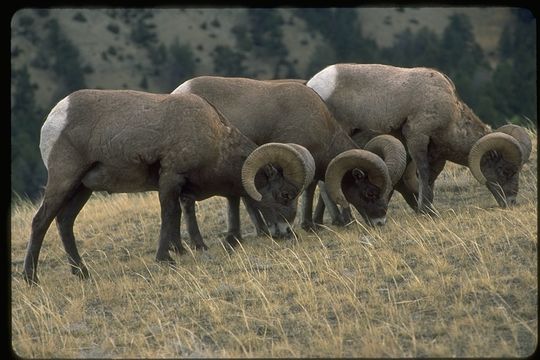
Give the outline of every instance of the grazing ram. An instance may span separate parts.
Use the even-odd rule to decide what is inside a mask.
[[[231,123],[250,139],[259,145],[271,142],[284,142],[302,145],[313,155],[316,166],[314,180],[323,180],[326,173],[328,185],[339,198],[340,204],[346,207],[351,202],[369,224],[383,225],[386,218],[388,195],[393,186],[392,181],[400,178],[405,166],[405,151],[402,145],[392,142],[392,145],[398,145],[384,161],[379,157],[367,151],[357,149],[353,141],[340,127],[316,93],[304,85],[302,81],[263,81],[244,78],[234,78],[202,76],[184,82],[172,93],[193,93],[202,97],[224,114]],[[240,199],[229,199],[229,224],[228,239],[233,245],[240,237],[238,208]],[[302,211],[302,228],[313,229],[312,212],[313,195],[317,181],[314,181],[304,192]],[[260,232],[265,228],[255,212],[247,206],[249,213]]]
[[[417,210],[418,182],[415,165],[408,155],[407,162],[407,166],[400,179],[394,182],[394,190],[398,191],[413,210]],[[322,224],[325,208],[328,206],[331,210],[329,211],[332,219],[332,224],[345,224],[351,221],[351,215],[348,209],[344,208],[340,211],[324,189],[324,184],[319,184],[322,186],[312,220],[317,224]],[[367,129],[366,131],[358,132],[351,137],[358,147],[375,153],[384,158],[385,156],[381,147],[374,147],[375,143],[370,140],[385,134],[375,132]],[[394,133],[393,138],[397,140],[396,137],[400,135]]]
[[[424,213],[435,213],[432,206],[434,181],[443,169],[446,161],[468,166],[476,179],[487,187],[501,207],[515,204],[518,187],[519,171],[531,153],[531,141],[525,131],[517,126],[507,125],[493,132],[488,125],[484,124],[458,96],[454,84],[447,76],[433,69],[425,68],[404,68],[375,64],[336,64],[327,67],[312,77],[307,83],[323,99],[334,116],[348,134],[352,136],[366,132],[392,134],[403,140],[417,169],[418,181],[418,193],[410,196],[417,196],[417,210]]]
[[[170,247],[178,253],[184,252],[180,238],[180,221],[181,211],[179,199],[186,197],[201,200],[214,195],[245,197],[252,206],[259,209],[267,222],[283,230],[283,224],[294,219],[297,197],[306,185],[312,182],[314,167],[313,159],[307,150],[295,144],[269,144],[259,147],[227,122],[212,106],[198,96],[190,94],[152,94],[134,91],[96,90],[80,90],[69,95],[58,103],[49,114],[41,130],[40,148],[43,160],[48,171],[48,178],[43,200],[32,222],[32,229],[24,264],[24,277],[29,282],[37,282],[36,268],[43,238],[54,217],[73,272],[82,277],[88,277],[88,271],[83,263],[76,247],[73,231],[73,222],[93,191],[121,192],[158,191],[161,210],[161,226],[156,257],[158,261],[173,262],[169,254]],[[197,247],[206,247],[201,239],[196,243]]]

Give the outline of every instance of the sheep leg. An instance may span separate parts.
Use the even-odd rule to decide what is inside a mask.
[[[77,216],[92,194],[92,190],[81,184],[71,199],[61,208],[56,217],[56,224],[65,250],[68,256],[68,260],[70,265],[72,274],[76,275],[81,278],[88,278],[89,273],[80,256],[77,249],[73,229],[74,223]]]
[[[176,254],[181,255],[183,254],[185,249],[183,247],[181,243],[181,235],[177,238],[175,238],[171,239],[171,243],[169,243],[169,249],[176,253]],[[179,212],[179,223],[181,226],[182,216],[182,207],[180,207]]]
[[[196,249],[200,249],[207,250],[208,248],[203,241],[198,224],[196,216],[195,205],[195,200],[190,197],[181,196],[181,202],[182,206],[185,213],[186,223],[188,232],[191,242],[195,245]]]
[[[434,189],[434,183],[437,178],[444,168],[445,164],[446,164],[446,160],[442,159],[432,159],[434,160],[430,160],[430,169],[429,184],[432,189]]]
[[[341,213],[341,217],[344,225],[348,224],[349,223],[353,220],[351,209],[352,208],[348,207],[346,208],[342,208]]]
[[[313,181],[304,191],[303,195],[302,208],[302,216],[301,227],[305,230],[315,230],[315,225],[313,222],[312,214],[314,193],[315,189],[317,185],[317,181]]]
[[[179,174],[161,171],[159,179],[159,197],[161,213],[161,224],[159,240],[156,256],[156,260],[171,263],[175,263],[169,254],[169,244],[179,244],[181,252],[185,251],[180,243],[180,217],[181,211],[180,204],[178,200],[181,193],[182,187],[185,183],[185,177]]]
[[[418,175],[419,185],[418,204],[417,211],[421,213],[432,215],[436,215],[436,211],[434,209],[432,204],[433,198],[433,188],[430,186],[429,181],[431,172],[428,154],[429,136],[417,133],[406,138],[408,148],[412,158],[416,163]]]
[[[319,224],[323,224],[324,213],[325,209],[325,204],[322,196],[319,192],[319,194],[317,202],[314,213],[313,219],[314,223]]]
[[[326,188],[324,182],[319,182],[320,195],[322,198],[327,209],[328,209],[333,225],[344,226],[345,224],[343,217],[338,208],[336,203],[331,199],[327,193]]]
[[[31,233],[24,261],[24,265],[23,276],[28,284],[38,283],[37,268],[40,250],[43,242],[44,237],[51,223],[61,209],[66,203],[80,183],[80,180],[85,170],[81,168],[78,164],[74,165],[70,172],[70,163],[67,161],[62,164],[62,169],[58,170],[54,166],[49,168],[48,180],[42,203],[32,221]]]
[[[413,190],[406,186],[402,178],[395,184],[394,189],[400,193],[403,197],[409,206],[416,212],[418,209],[418,192]]]
[[[240,205],[240,197],[227,197],[228,209],[228,226],[226,238],[227,243],[233,247],[237,245],[241,241],[240,220],[240,211],[239,213]]]
[[[270,235],[269,234],[267,230],[266,225],[261,215],[260,214],[259,210],[254,207],[248,202],[243,198],[242,197],[242,202],[243,202],[247,212],[253,224],[254,224],[257,236],[268,235]]]

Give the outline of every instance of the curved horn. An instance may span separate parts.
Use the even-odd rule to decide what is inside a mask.
[[[292,147],[297,150],[299,154],[303,157],[305,169],[306,173],[304,181],[300,192],[308,186],[312,182],[315,175],[316,167],[314,159],[311,153],[304,147],[300,145],[292,143],[286,144]]]
[[[504,159],[515,164],[521,165],[524,158],[519,142],[514,137],[502,132],[493,132],[482,137],[475,143],[470,151],[468,159],[469,163],[469,167],[473,175],[481,184],[485,184],[487,181],[482,172],[480,166],[483,155],[490,151],[496,151],[503,156]]]
[[[345,208],[350,207],[342,191],[341,184],[344,175],[349,171],[355,168],[358,168],[367,172],[369,181],[373,184],[381,188],[385,197],[389,194],[392,188],[392,184],[387,167],[383,160],[375,154],[365,150],[359,149],[353,149],[344,152],[335,157],[330,163],[327,168],[325,176],[325,182],[328,195],[337,203]]]
[[[255,183],[255,176],[260,169],[264,166],[271,163],[282,168],[284,177],[288,179],[300,188],[300,192],[312,181],[315,167],[313,158],[307,149],[295,144],[271,143],[267,143],[255,149],[248,157],[244,163],[242,169],[242,183],[247,193],[255,200],[260,201],[262,196],[256,188]]]
[[[390,135],[379,135],[368,142],[365,147],[365,150],[372,152],[381,157],[386,164],[393,185],[395,185],[401,178],[405,170],[407,163],[406,151],[404,145],[396,138]]]
[[[530,137],[526,131],[523,127],[512,124],[507,124],[495,130],[495,132],[500,132],[505,133],[511,136],[517,140],[521,147],[523,154],[523,162],[525,162],[529,159],[532,149],[532,145]]]

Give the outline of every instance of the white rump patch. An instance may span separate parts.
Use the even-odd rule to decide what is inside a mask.
[[[325,101],[330,98],[330,97],[336,88],[337,82],[337,77],[338,73],[336,67],[333,65],[324,69],[318,73],[308,81],[306,85],[314,90]]]
[[[48,158],[53,147],[67,123],[67,115],[69,104],[69,96],[59,102],[52,110],[49,114],[41,129],[40,146],[41,155],[46,168],[48,169]]]
[[[190,93],[191,91],[191,89],[190,80],[187,80],[176,88],[171,94],[184,93]]]

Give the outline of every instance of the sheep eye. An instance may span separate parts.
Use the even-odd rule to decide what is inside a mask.
[[[506,178],[510,178],[516,173],[514,172],[509,170],[505,170],[504,172],[503,170],[503,174]]]
[[[281,192],[281,195],[280,193],[281,198],[285,199],[286,200],[291,200],[292,198],[291,194],[287,192]]]
[[[368,191],[366,194],[366,198],[371,200],[372,199],[376,198],[376,194],[377,195],[375,191]]]

